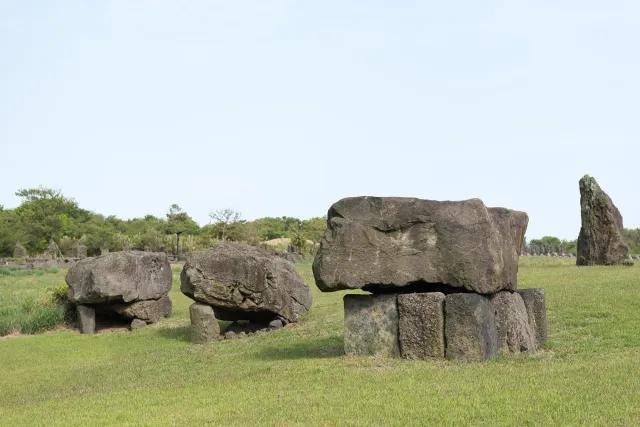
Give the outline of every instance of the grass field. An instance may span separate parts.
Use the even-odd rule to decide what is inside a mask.
[[[87,336],[65,329],[39,335],[0,339],[0,425],[301,425],[592,425],[625,426],[640,425],[640,267],[574,267],[570,259],[522,258],[519,287],[545,287],[549,325],[549,339],[546,350],[536,355],[503,355],[484,363],[425,362],[347,357],[342,352],[342,293],[322,294],[314,287],[314,307],[302,322],[273,333],[199,346],[188,343],[188,308],[190,301],[180,294],[176,270],[173,290],[174,314],[161,323],[135,332],[118,332]],[[39,278],[15,277],[14,289],[27,291]],[[309,282],[313,284],[310,263],[296,266]],[[63,278],[63,271],[42,277],[57,283]]]

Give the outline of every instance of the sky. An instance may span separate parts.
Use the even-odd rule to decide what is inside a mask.
[[[640,228],[639,168],[640,158],[640,25],[640,1],[495,1],[300,1],[30,0],[0,0],[0,203],[9,209],[18,205],[17,189],[41,186],[60,189],[86,209],[127,219],[151,214],[162,217],[175,202],[202,224],[209,223],[208,212],[220,208],[235,208],[246,219],[283,215],[304,218],[325,215],[332,202],[351,196],[402,196],[438,200],[480,198],[488,205],[527,211],[530,219],[527,237],[553,236],[574,240],[580,229],[579,180],[585,173],[594,176],[621,211],[626,228]]]

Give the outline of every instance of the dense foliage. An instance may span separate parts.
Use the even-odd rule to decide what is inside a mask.
[[[165,218],[159,218],[153,215],[125,220],[112,216],[106,216],[80,208],[76,201],[65,196],[59,191],[41,187],[37,189],[21,189],[15,194],[21,198],[21,203],[16,209],[5,209],[0,204],[0,257],[11,257],[18,241],[30,255],[45,253],[53,239],[64,255],[73,256],[74,249],[81,244],[86,245],[89,256],[98,254],[103,247],[113,251],[130,249],[176,253],[177,234],[180,234],[180,253],[188,252],[208,247],[223,239],[256,245],[263,241],[280,238],[291,238],[291,244],[301,251],[309,251],[313,248],[309,241],[315,243],[320,240],[326,225],[326,218],[315,218],[304,220],[289,217],[261,218],[254,221],[241,220],[239,213],[234,212],[226,222],[219,220],[201,227],[176,204],[170,206]]]

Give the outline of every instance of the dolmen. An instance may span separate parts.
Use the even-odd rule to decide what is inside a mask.
[[[500,208],[487,208],[480,199],[461,201],[435,201],[410,198],[356,197],[339,200],[328,211],[328,226],[313,264],[313,272],[320,291],[361,290],[369,292],[344,296],[344,347],[346,355],[366,355],[415,359],[447,358],[464,361],[479,361],[487,359],[503,351],[518,353],[537,351],[546,343],[546,316],[544,291],[540,289],[517,290],[518,260],[528,222],[527,213]]]
[[[190,316],[192,327],[192,343],[201,344],[225,338],[231,338],[279,329],[288,324],[297,322],[312,306],[312,296],[310,287],[295,270],[292,264],[284,259],[259,248],[242,244],[222,243],[211,249],[190,254],[181,273],[181,292],[196,302],[190,306]],[[218,320],[231,321],[231,325],[221,335]]]
[[[164,253],[125,251],[110,253],[93,258],[87,258],[79,261],[69,269],[65,278],[68,288],[68,301],[76,308],[79,330],[85,334],[93,334],[96,329],[96,319],[114,323],[129,322],[132,330],[156,322],[169,315],[172,310],[172,303],[168,296],[172,281],[171,267],[167,257]]]

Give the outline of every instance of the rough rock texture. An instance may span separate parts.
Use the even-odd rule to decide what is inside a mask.
[[[547,329],[546,314],[544,289],[528,289],[518,290],[517,292],[522,298],[526,309],[530,327],[533,335],[535,348],[537,350],[543,348],[547,340]]]
[[[312,302],[311,289],[295,270],[291,263],[261,249],[251,246],[227,243],[222,243],[209,250],[195,253],[190,256],[181,273],[181,291],[190,298],[212,306],[217,318],[221,320],[252,320],[268,322],[279,316],[290,322],[295,322],[310,309]]]
[[[157,300],[149,300],[139,301],[128,304],[116,304],[112,305],[113,311],[127,318],[134,319],[136,318],[149,323],[154,323],[162,319],[170,314],[172,310],[172,303],[168,296],[166,295]]]
[[[96,319],[95,310],[93,307],[82,305],[78,305],[76,309],[77,311],[77,320],[79,329],[82,334],[94,334],[96,327]]]
[[[344,296],[344,347],[346,355],[366,355],[388,357],[400,357],[398,337],[398,320],[397,295],[393,294],[387,295],[357,295],[349,294]]]
[[[479,293],[493,293],[503,290],[517,289],[518,260],[528,222],[526,213],[500,208],[486,208],[480,199],[455,202],[445,202],[405,198],[355,197],[340,200],[331,207],[328,214],[328,226],[313,264],[313,271],[318,287],[323,291],[363,288],[373,292],[386,290],[392,292],[399,287],[411,286],[412,290],[420,292],[439,290],[442,286],[462,288]]]
[[[20,242],[17,242],[13,252],[13,258],[20,258],[20,259],[28,257],[28,253],[26,249]]]
[[[523,300],[519,293],[501,292],[490,297],[495,311],[496,324],[498,331],[498,338],[501,350],[516,353],[534,351],[536,347],[534,335],[530,326],[529,317]]]
[[[199,303],[195,303],[190,306],[191,332],[191,342],[195,344],[203,344],[220,339],[220,329],[218,321],[215,316],[212,308],[207,305]]]
[[[138,319],[133,319],[130,325],[130,329],[133,330],[139,329],[147,326],[147,324],[145,321]]]
[[[452,359],[467,361],[480,361],[488,359],[499,352],[498,334],[493,306],[488,297],[477,294],[467,293],[447,295],[445,302],[445,323],[446,357]]]
[[[586,174],[579,182],[581,198],[581,211],[582,225],[577,243],[577,265],[581,266],[592,265],[614,265],[622,263],[627,254],[628,249],[623,236],[623,218],[609,196],[601,189],[595,179]]]
[[[445,295],[438,292],[432,293],[422,293],[402,294],[398,295],[399,335],[400,352],[403,358],[414,359],[421,359],[445,357],[444,322],[444,305]]]
[[[76,304],[92,304],[121,301],[128,302],[157,299],[167,295],[171,287],[172,277],[171,269],[167,256],[163,253],[137,252],[116,252],[94,258],[89,258],[78,262],[67,271],[66,282],[69,288],[68,292],[69,300]]]
[[[87,258],[87,248],[86,246],[82,244],[78,244],[74,249],[73,254],[75,258],[79,259],[83,259]]]

